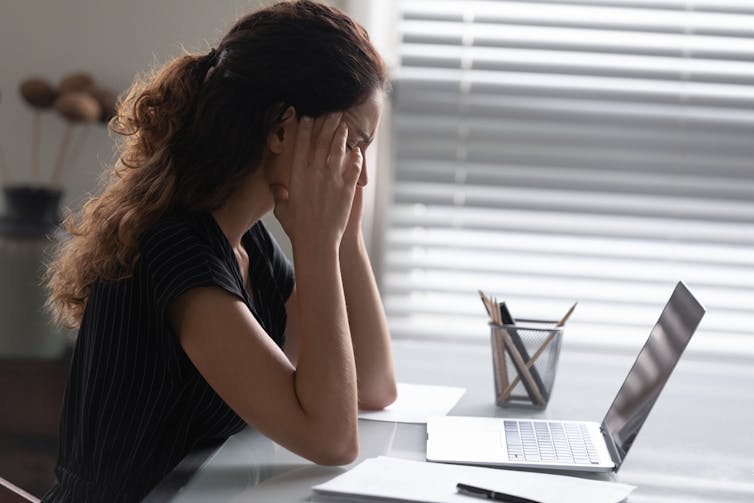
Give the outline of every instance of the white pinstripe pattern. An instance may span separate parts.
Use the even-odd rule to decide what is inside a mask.
[[[285,303],[293,288],[293,268],[260,221],[243,238],[249,257],[249,273],[253,290],[254,307],[242,285],[240,271],[227,239],[209,214],[175,216],[164,219],[142,237],[141,257],[132,278],[116,282],[98,282],[93,286],[74,352],[61,422],[60,450],[57,470],[58,484],[45,495],[42,501],[130,501],[141,498],[194,446],[209,439],[223,438],[243,428],[244,423],[220,398],[193,366],[167,325],[165,314],[171,302],[187,290],[200,286],[217,286],[244,300],[273,340],[282,347],[285,328]]]

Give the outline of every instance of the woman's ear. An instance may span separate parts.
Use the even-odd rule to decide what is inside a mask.
[[[269,133],[266,141],[268,149],[273,153],[278,154],[282,153],[285,147],[286,142],[291,141],[295,134],[295,128],[297,125],[296,115],[294,107],[288,106],[281,115],[276,127]]]

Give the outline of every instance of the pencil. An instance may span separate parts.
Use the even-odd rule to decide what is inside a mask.
[[[576,306],[577,306],[578,302],[577,302],[573,304],[573,305],[560,321],[556,324],[556,327],[560,327],[564,326],[567,321],[570,317],[574,311]]]
[[[490,307],[488,306],[488,302],[485,294],[480,290],[478,290],[478,293],[482,301],[488,316],[491,316]]]

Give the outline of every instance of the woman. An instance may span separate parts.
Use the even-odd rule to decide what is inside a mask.
[[[134,86],[124,101],[112,129],[125,136],[120,159],[102,193],[86,203],[78,219],[67,222],[71,236],[49,267],[50,304],[59,321],[80,327],[63,408],[56,484],[43,501],[132,501],[142,499],[195,445],[234,434],[247,424],[292,451],[320,464],[346,464],[358,455],[357,408],[380,409],[395,400],[396,390],[386,322],[361,233],[362,191],[367,179],[364,153],[376,131],[387,81],[383,63],[362,28],[337,9],[304,0],[278,4],[241,19],[209,54],[181,56],[151,78]],[[259,219],[273,209],[292,243],[295,272]]]

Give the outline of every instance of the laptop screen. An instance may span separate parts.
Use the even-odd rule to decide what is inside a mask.
[[[682,283],[678,284],[635,362],[604,419],[603,426],[612,438],[618,453],[617,466],[622,462],[661,391],[706,311]]]

